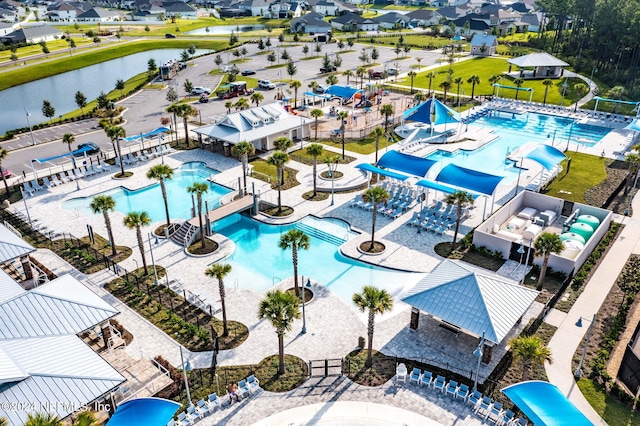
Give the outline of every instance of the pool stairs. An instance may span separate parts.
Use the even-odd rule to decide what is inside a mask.
[[[193,225],[186,221],[171,235],[170,239],[177,244],[186,247],[191,243],[191,241],[198,232],[200,226]]]
[[[345,239],[338,237],[316,228],[303,223],[299,222],[295,224],[295,228],[302,231],[306,234],[330,243],[334,245],[339,246],[345,243],[346,241]]]

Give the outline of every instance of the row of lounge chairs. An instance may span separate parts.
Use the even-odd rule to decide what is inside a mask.
[[[504,409],[502,403],[493,400],[476,390],[470,390],[468,385],[454,380],[447,381],[445,377],[438,375],[434,378],[432,372],[426,370],[424,371],[418,368],[414,368],[409,376],[409,384],[415,384],[421,386],[425,386],[441,392],[446,395],[450,395],[455,399],[461,399],[468,404],[473,406],[474,413],[479,415],[499,426],[527,426],[528,421],[521,417],[516,419],[513,412],[509,409]],[[396,371],[396,383],[406,383],[406,368],[403,364],[399,364]]]
[[[408,226],[418,227],[424,230],[436,233],[441,235],[455,225],[457,218],[457,208],[455,205],[449,204],[444,207],[442,201],[439,201],[431,206],[423,208],[421,212],[414,212],[413,216],[407,223]],[[466,207],[462,212],[461,220],[463,220],[470,216],[469,211]]]
[[[23,192],[32,196],[37,192],[42,190],[61,185],[79,179],[111,170],[113,167],[103,162],[87,166],[82,166],[72,170],[48,176],[42,178],[43,182],[42,185],[35,179],[30,182],[23,183],[22,188]]]
[[[221,410],[225,406],[232,404],[232,396],[227,393],[222,397],[218,397],[216,393],[211,393],[206,400],[201,398],[194,407],[193,403],[184,411],[179,414],[176,420],[172,420],[167,423],[167,426],[190,426],[217,410]],[[237,387],[236,394],[239,400],[251,395],[260,390],[259,380],[253,375],[251,375],[245,379],[238,382]]]
[[[122,161],[125,165],[129,165],[134,164],[141,161],[147,161],[160,156],[175,151],[167,144],[165,144],[160,147],[155,147],[145,150],[137,152],[137,155],[133,153],[129,153],[123,156],[122,157]],[[117,166],[120,166],[120,160],[117,156],[115,160]]]

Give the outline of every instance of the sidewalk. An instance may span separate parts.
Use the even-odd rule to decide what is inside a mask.
[[[560,323],[557,330],[548,345],[553,357],[553,364],[545,363],[545,368],[549,382],[555,384],[595,425],[602,425],[606,424],[587,401],[577,386],[573,375],[572,362],[575,353],[589,328],[590,320],[599,310],[631,253],[640,253],[640,223],[637,213],[632,217],[625,217],[622,221],[625,227],[596,271],[571,309]],[[640,213],[640,197],[635,197],[633,201],[634,211]],[[582,317],[584,326],[579,327],[574,324]]]

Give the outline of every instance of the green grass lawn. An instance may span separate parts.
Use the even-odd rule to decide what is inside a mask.
[[[416,46],[425,47],[432,46],[436,48],[452,44],[449,39],[441,37],[438,38],[426,35],[407,34],[403,36],[405,43],[411,46]],[[389,46],[397,44],[400,36],[384,37],[362,37],[357,41],[360,43],[371,43],[371,39],[373,39],[375,45],[385,45]]]
[[[584,195],[585,191],[595,186],[601,182],[606,178],[606,159],[596,156],[574,152],[566,152],[566,155],[572,159],[570,169],[568,174],[566,174],[568,160],[564,160],[562,163],[563,170],[559,175],[548,187],[545,193],[548,195],[576,202],[585,203]]]
[[[55,40],[47,42],[47,46],[51,53],[47,56],[50,58],[61,56],[69,56],[69,46],[66,40]],[[18,59],[17,63],[21,65],[23,61],[28,56],[42,54],[42,47],[38,44],[18,48],[16,52]],[[76,43],[76,47],[93,43],[91,39],[77,37],[73,37],[74,42]],[[11,52],[9,49],[0,51],[0,61],[5,61],[10,60]]]
[[[499,75],[503,72],[508,71],[509,65],[505,58],[475,58],[453,64],[451,68],[453,71],[452,78],[461,77],[465,80],[461,87],[467,95],[471,94],[472,86],[465,81],[472,75],[479,75],[481,82],[475,86],[475,94],[491,94],[493,89],[488,79],[493,75]],[[541,80],[526,80],[521,88],[533,88],[533,102],[543,102],[545,88]],[[560,104],[562,99],[563,79],[554,79],[554,86],[549,88],[547,96],[547,103]],[[437,74],[431,84],[431,89],[441,91],[440,83],[448,78],[449,65],[429,71]],[[568,79],[564,105],[570,104],[575,98],[574,84],[582,81],[578,79]],[[429,79],[425,77],[428,72],[422,71],[414,78],[414,87],[429,89]],[[515,98],[515,90],[500,89],[500,97]],[[519,99],[529,101],[529,92],[520,92]],[[407,77],[397,82],[410,87],[410,79]],[[502,85],[512,85],[512,80],[506,78],[502,80]],[[457,92],[457,86],[453,85],[452,91]]]
[[[345,139],[345,150],[364,155],[375,152],[375,137],[366,137],[368,138],[356,139]],[[342,149],[342,143],[340,139],[336,139],[334,140],[321,140],[320,143],[326,144],[326,145]],[[379,144],[379,156],[383,155],[387,142],[385,137],[381,137]],[[389,140],[389,146],[397,142],[394,140]]]
[[[612,397],[606,394],[599,386],[589,379],[581,378],[577,383],[580,389],[587,400],[601,417],[605,420],[608,425],[613,426],[631,426],[640,424],[640,414],[631,410]]]

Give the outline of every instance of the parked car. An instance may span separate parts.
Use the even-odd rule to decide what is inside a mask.
[[[234,69],[235,69],[237,73],[237,67],[234,65],[226,65],[222,68],[222,72],[226,73],[230,73],[234,71]]]
[[[255,75],[256,73],[255,71],[251,70],[244,70],[240,73],[244,76]]]
[[[168,33],[166,35],[165,33],[165,38],[168,38],[173,39],[177,37],[174,34]]]
[[[382,72],[378,71],[375,71],[370,73],[370,77],[374,79],[378,79],[382,78]]]
[[[330,65],[327,67],[321,67],[320,69],[320,73],[328,73],[332,72],[337,71],[337,67],[334,66],[334,65]]]
[[[90,143],[85,143],[78,145],[78,150],[85,148],[89,148],[86,151],[82,152],[75,152],[73,155],[77,157],[81,157],[85,155],[85,154],[90,155],[96,154],[100,152],[100,147],[96,144],[92,142],[88,142]]]
[[[398,74],[398,70],[394,68],[389,68],[387,69],[386,70],[387,74],[391,76],[393,75],[397,75]]]
[[[276,85],[269,80],[259,80],[258,82],[258,86],[265,89],[269,90],[277,88],[276,87]]]
[[[205,94],[209,95],[211,93],[211,89],[209,88],[199,86],[195,86],[197,87],[194,87],[191,93],[193,95],[200,95]]]
[[[327,88],[324,86],[318,86],[314,88],[314,93],[323,94],[326,92]]]
[[[2,173],[5,178],[11,177],[12,175],[12,173],[7,169],[3,167],[2,166],[1,171]]]

